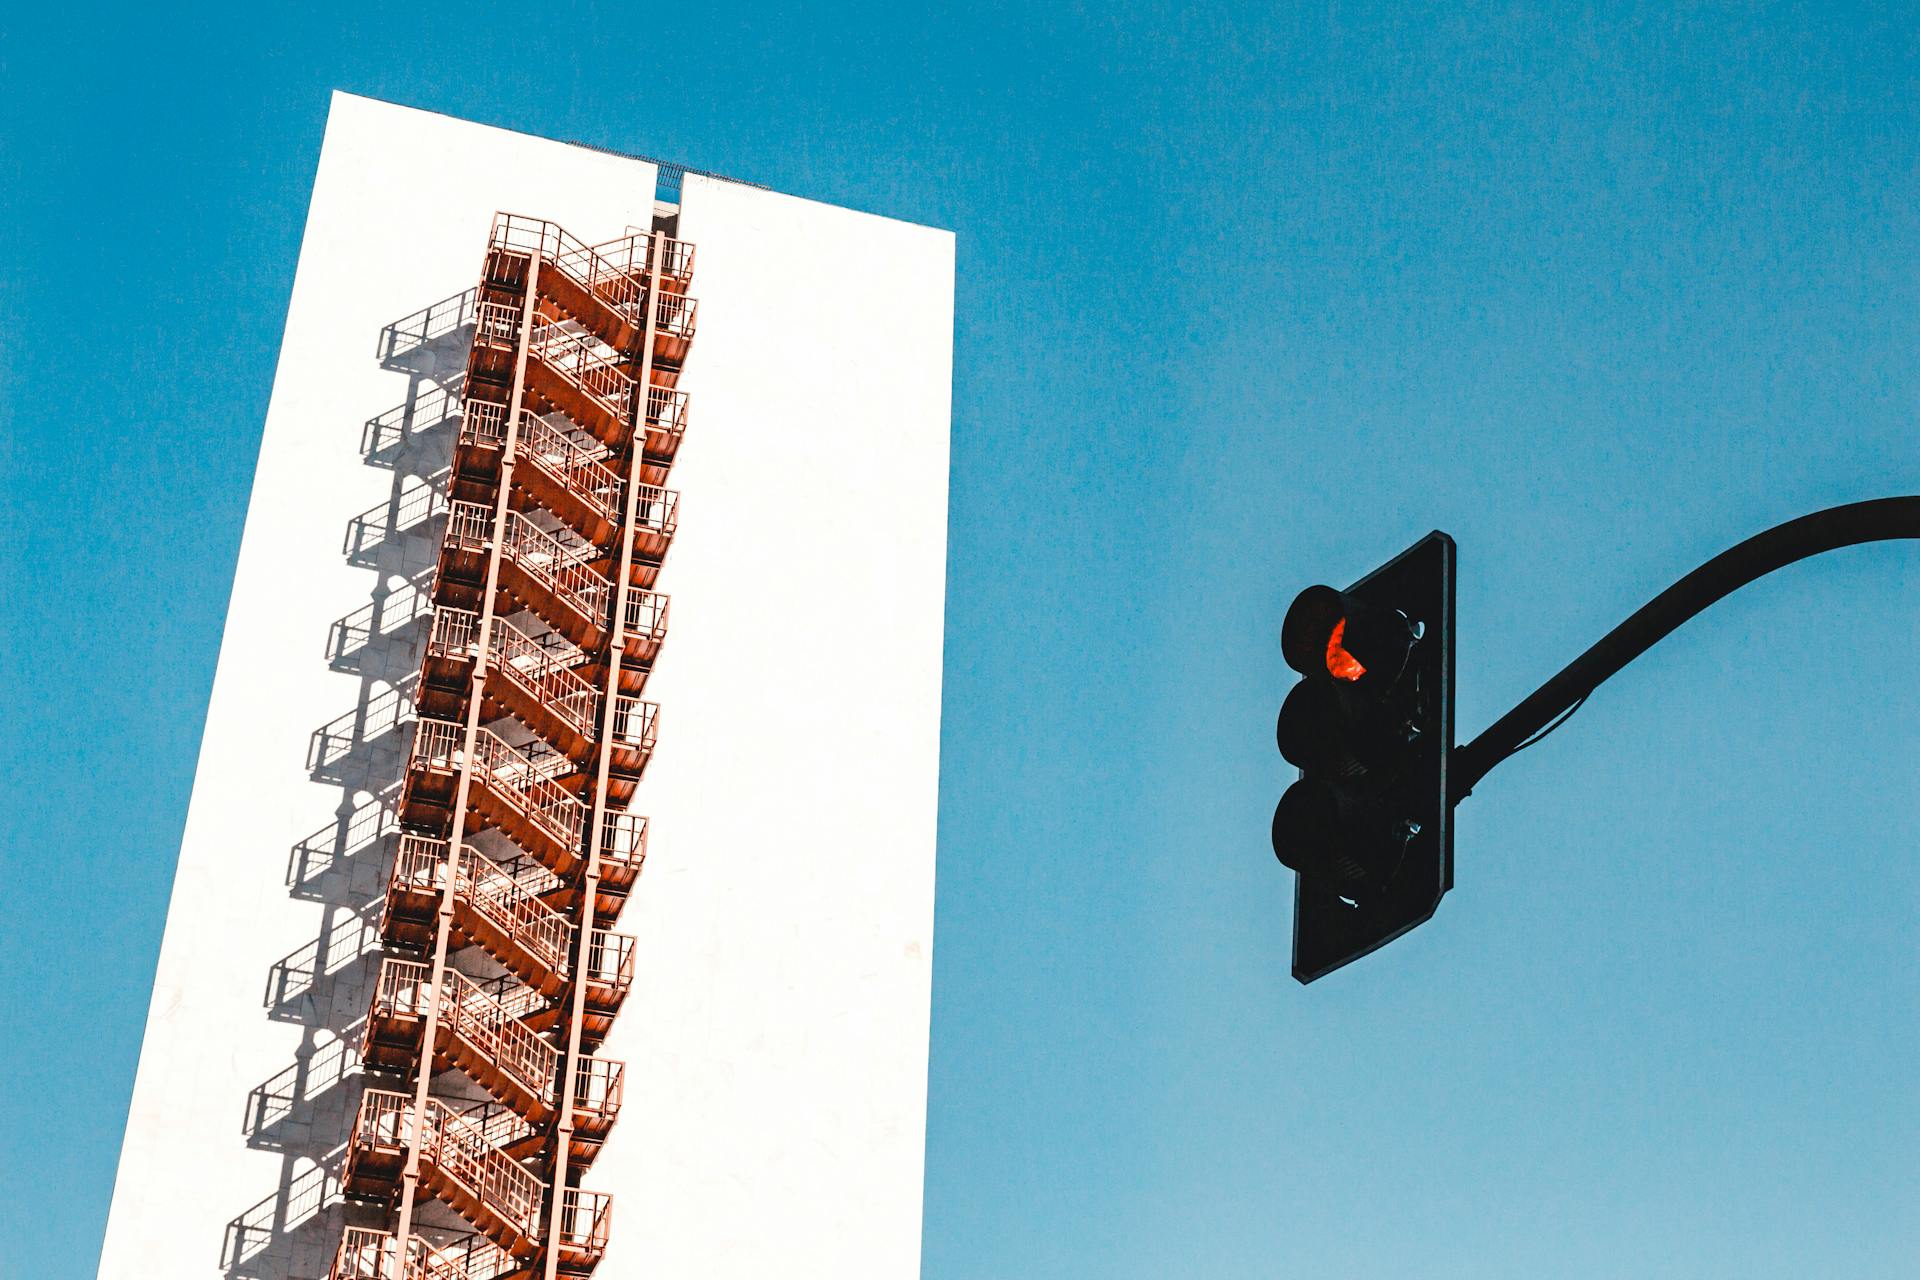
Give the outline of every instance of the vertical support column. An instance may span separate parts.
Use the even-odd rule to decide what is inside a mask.
[[[536,313],[541,253],[531,251],[505,426],[505,436],[484,589],[475,641],[476,653],[448,843],[448,858],[438,912],[423,1038],[413,1102],[407,1125],[407,1151],[394,1244],[401,1276],[405,1276],[418,1188],[421,1140],[433,1068],[433,1058],[451,934],[457,878],[457,862],[462,848],[474,757],[481,720],[501,557],[503,552],[532,329]]]
[[[556,1129],[554,1169],[551,1184],[543,1280],[556,1280],[579,1070],[586,989],[596,917],[598,880],[607,816],[607,795],[626,632],[627,610],[632,591],[632,558],[639,490],[641,486],[654,349],[658,319],[658,275],[662,236],[655,230],[649,233],[645,289],[646,321],[630,451],[612,621],[592,808],[589,818],[589,840],[573,966],[574,983],[569,1011],[567,1044],[562,1067],[561,1106]]]

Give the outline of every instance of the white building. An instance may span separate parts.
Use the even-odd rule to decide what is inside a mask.
[[[99,1272],[112,1279],[398,1277],[401,1251],[432,1276],[907,1277],[919,1264],[943,614],[953,270],[951,235],[641,161],[337,94],[326,133],[244,534]]]

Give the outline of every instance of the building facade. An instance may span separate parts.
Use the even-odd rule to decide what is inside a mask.
[[[100,1274],[275,1280],[620,1276],[911,1276],[918,1270],[930,977],[951,363],[953,248],[950,235],[619,156],[337,94],[328,124],[260,456],[132,1101]]]

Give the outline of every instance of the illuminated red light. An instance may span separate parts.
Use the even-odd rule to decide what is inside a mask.
[[[1350,681],[1357,681],[1365,674],[1366,668],[1341,645],[1344,637],[1345,621],[1344,617],[1335,624],[1329,637],[1326,653],[1326,668],[1335,678]]]

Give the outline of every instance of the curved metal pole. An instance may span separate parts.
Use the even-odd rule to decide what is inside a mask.
[[[1474,739],[1454,752],[1450,802],[1458,804],[1489,771],[1529,738],[1627,664],[1692,617],[1740,587],[1796,561],[1839,548],[1873,541],[1920,538],[1920,495],[1863,501],[1812,513],[1764,531],[1706,562],[1649,602]]]

